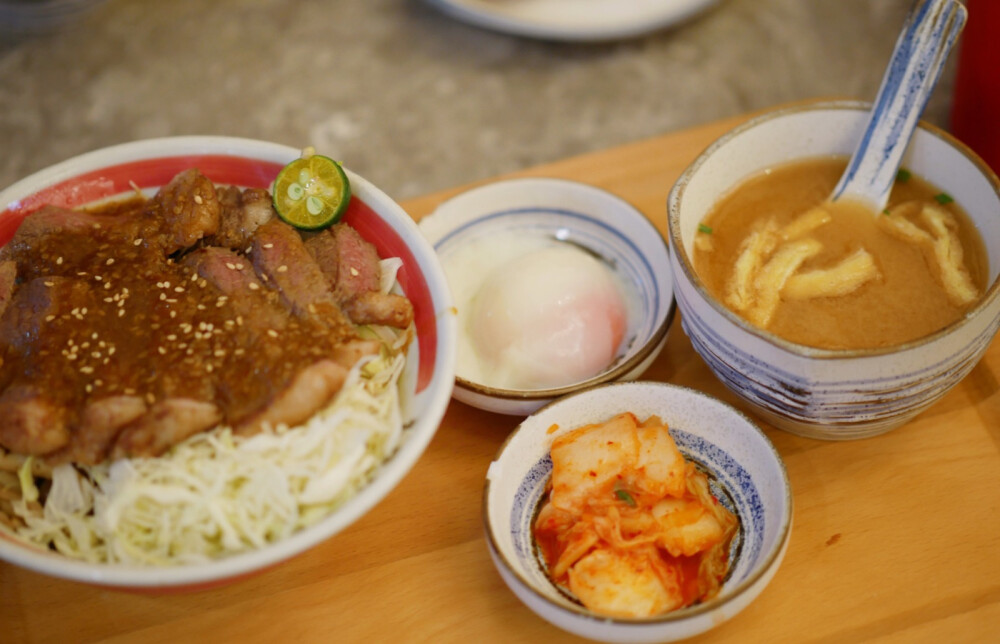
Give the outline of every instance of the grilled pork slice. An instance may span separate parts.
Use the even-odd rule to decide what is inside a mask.
[[[327,279],[336,301],[355,324],[379,324],[405,329],[413,320],[413,305],[404,297],[394,294],[384,294],[380,292],[380,259],[374,246],[362,238],[350,225],[338,224],[310,238],[306,245]]]
[[[81,414],[79,424],[73,428],[71,438],[65,447],[49,455],[46,460],[52,466],[70,461],[82,465],[93,465],[103,462],[107,457],[119,433],[123,428],[143,415],[148,409],[142,397],[125,395],[113,395],[87,403]]]
[[[153,404],[151,408],[137,419],[125,427],[118,436],[111,451],[111,458],[116,460],[125,457],[153,457],[161,455],[174,445],[193,435],[210,429],[222,421],[222,415],[218,407],[213,403],[185,398],[167,398]]]
[[[234,428],[236,433],[242,435],[251,435],[260,432],[267,426],[275,427],[281,424],[293,426],[304,422],[331,401],[344,384],[348,369],[331,360],[321,360],[304,368],[295,376],[290,384],[259,412],[250,416]]]
[[[58,450],[67,444],[70,438],[66,408],[51,401],[34,385],[13,384],[0,394],[0,444],[11,452],[29,455],[44,455]]]
[[[160,234],[157,240],[158,244],[166,254],[171,254],[179,250],[190,247],[206,236],[214,235],[219,228],[220,206],[213,183],[196,169],[192,168],[178,174],[154,196],[147,211],[148,219],[155,219],[160,224]]]
[[[274,215],[271,197],[267,191],[262,189],[241,189],[231,186],[217,188],[217,194],[221,209],[218,231],[211,240],[212,245],[238,250],[246,249],[253,234],[259,226],[271,219]]]
[[[386,294],[376,291],[371,291],[361,294],[343,305],[343,310],[355,324],[376,324],[405,329],[412,323],[414,315],[412,304],[403,296],[396,294]]]

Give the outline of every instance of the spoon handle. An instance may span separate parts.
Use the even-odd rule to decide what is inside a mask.
[[[938,79],[948,55],[967,19],[967,10],[958,0],[918,0],[911,9],[897,42],[877,95],[867,127],[831,199],[849,198],[863,200],[880,212],[884,209],[904,153],[921,114]]]

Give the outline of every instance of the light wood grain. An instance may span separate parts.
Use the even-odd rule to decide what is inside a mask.
[[[794,527],[785,562],[760,597],[741,614],[699,639],[705,642],[943,642],[997,641],[1000,607],[1000,345],[995,340],[983,360],[955,390],[908,425],[880,437],[845,444],[798,438],[760,423],[786,462],[794,495]],[[574,639],[533,615],[505,587],[491,564],[482,535],[480,501],[487,464],[519,419],[492,415],[453,401],[437,435],[416,467],[380,505],[349,529],[303,555],[259,575],[219,589],[186,595],[138,596],[49,578],[0,562],[0,641],[52,642],[305,641],[561,642]],[[665,200],[673,181],[705,146],[741,120],[733,119],[528,170],[518,175],[568,177],[615,192],[643,211],[666,234]],[[705,367],[675,319],[665,350],[643,378],[691,386],[740,406]],[[418,219],[458,189],[403,204]]]

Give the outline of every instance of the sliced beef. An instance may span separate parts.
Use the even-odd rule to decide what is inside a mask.
[[[404,296],[380,293],[380,259],[374,246],[365,240],[350,225],[338,224],[325,231],[314,236],[305,244],[327,278],[336,301],[354,324],[379,324],[405,329],[413,320],[413,309],[411,304]]]
[[[0,261],[0,318],[2,318],[5,310],[13,297],[17,275],[17,266],[15,262],[10,259],[5,261]]]
[[[18,264],[19,279],[27,280],[40,276],[65,273],[72,267],[76,270],[82,268],[86,269],[103,245],[134,239],[149,224],[136,217],[112,217],[70,210],[52,205],[41,208],[24,219],[10,242],[0,250],[0,260],[12,260]]]
[[[255,273],[248,259],[229,250],[217,247],[204,247],[186,255],[182,262],[196,271],[199,276],[205,279],[229,299],[229,303],[251,328],[264,332],[269,329],[278,330],[284,329],[288,323],[288,312],[277,300],[274,291],[267,289]]]
[[[0,445],[12,452],[29,455],[44,455],[55,451],[66,445],[71,437],[67,421],[68,413],[67,409],[47,398],[39,388],[31,385],[13,384],[0,394]]]
[[[247,247],[253,234],[259,226],[271,219],[274,215],[270,193],[262,189],[241,189],[231,186],[217,188],[217,194],[220,205],[220,217],[218,230],[211,240],[212,245],[225,247],[230,249],[243,250]]]
[[[85,465],[93,465],[105,461],[118,435],[123,428],[143,415],[147,410],[147,405],[140,396],[114,395],[89,402],[83,410],[78,425],[74,427],[71,438],[66,446],[48,457],[47,461],[52,465],[69,462]]]
[[[236,434],[251,435],[262,431],[266,426],[275,427],[281,424],[292,426],[302,423],[331,401],[334,396],[341,388],[347,375],[347,369],[331,360],[321,360],[301,370],[289,385],[258,413],[254,414],[235,427]]]
[[[153,197],[147,217],[158,221],[160,228],[159,245],[166,254],[170,254],[193,245],[204,237],[215,234],[219,228],[220,206],[213,183],[197,170],[192,168],[178,174]]]
[[[17,349],[39,337],[42,330],[50,318],[69,311],[89,296],[87,285],[81,281],[63,277],[38,277],[28,282],[17,289],[7,306],[0,323],[0,346]]]
[[[118,436],[111,452],[111,459],[127,457],[152,457],[160,455],[176,444],[195,434],[205,431],[217,425],[222,419],[222,414],[214,403],[184,398],[168,398],[155,403],[147,412],[125,427]]]
[[[298,317],[314,317],[324,322],[334,334],[343,337],[350,337],[354,335],[353,327],[343,314],[333,297],[326,278],[306,247],[298,233],[288,225],[277,219],[273,219],[258,228],[252,240],[250,255],[256,270],[264,282],[279,292],[285,305]]]
[[[337,224],[313,237],[305,244],[327,278],[337,302],[342,304],[362,293],[380,290],[380,262],[376,249],[351,227],[344,224]]]

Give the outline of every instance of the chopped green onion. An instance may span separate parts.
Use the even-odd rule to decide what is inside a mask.
[[[939,203],[943,205],[954,202],[954,200],[949,194],[942,192],[942,193],[935,195],[934,199]]]
[[[885,215],[889,215],[890,213],[889,209],[887,208],[883,210],[883,214]]]
[[[912,175],[909,171],[902,167],[897,173],[896,180],[903,183],[909,181]]]
[[[637,504],[633,497],[624,489],[616,489],[615,493],[617,497],[631,507],[636,507]]]
[[[705,224],[699,224],[698,227],[698,231],[705,234],[712,234],[713,230],[712,227],[709,226]]]

